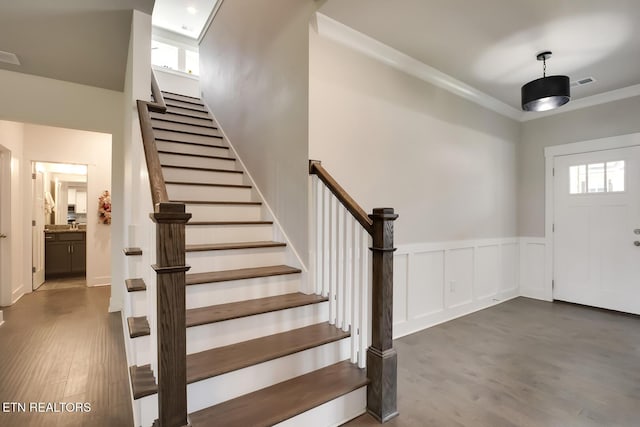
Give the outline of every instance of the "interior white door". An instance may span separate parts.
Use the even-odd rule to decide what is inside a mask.
[[[640,314],[640,146],[579,154],[559,156],[554,159],[554,299],[632,313]]]
[[[44,229],[44,217],[45,213],[44,206],[44,182],[42,172],[35,172],[33,181],[33,207],[32,230],[32,270],[33,274],[32,281],[32,288],[35,290],[44,283],[45,277],[45,272],[44,268],[45,264]]]

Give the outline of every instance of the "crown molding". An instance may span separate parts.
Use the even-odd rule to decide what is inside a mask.
[[[497,113],[520,122],[524,122],[579,109],[640,95],[640,84],[571,101],[561,108],[544,112],[525,112],[515,108],[412,57],[402,52],[331,18],[317,11],[314,26],[319,35],[355,50],[369,57],[429,83],[439,87]]]

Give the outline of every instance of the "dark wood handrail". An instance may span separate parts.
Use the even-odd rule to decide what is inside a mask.
[[[137,106],[142,136],[145,156],[149,177],[149,181],[153,204],[156,210],[161,203],[167,203],[169,200],[158,154],[155,144],[155,139],[149,110],[153,104],[147,101],[137,100]]]
[[[313,160],[309,160],[309,173],[317,175],[319,179],[323,182],[332,193],[362,226],[366,230],[369,235],[373,236],[373,223],[372,221],[364,210],[324,168],[321,164],[321,161]]]
[[[164,98],[160,89],[154,72],[151,69],[151,86],[152,96],[154,100],[154,103],[149,103],[149,110],[156,112],[165,113],[167,109]]]

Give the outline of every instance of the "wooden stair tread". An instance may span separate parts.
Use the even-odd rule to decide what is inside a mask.
[[[157,384],[152,370],[150,365],[146,365],[142,366],[130,366],[129,369],[134,400],[157,393]]]
[[[211,172],[231,173],[234,174],[243,174],[243,171],[233,170],[214,168],[209,168],[190,166],[171,165],[167,164],[161,164],[161,168],[172,168],[176,169],[195,170]]]
[[[185,250],[187,252],[209,251],[222,250],[245,249],[265,248],[282,247],[286,246],[286,243],[271,241],[258,241],[254,242],[244,242],[228,243],[206,244],[200,244],[186,245]]]
[[[157,112],[156,115],[151,115],[152,122],[164,122],[168,124],[173,124],[189,126],[201,127],[207,129],[213,129],[218,130],[218,127],[214,124],[212,120],[208,119],[202,119],[202,120],[211,122],[209,123],[199,123],[196,121],[186,121],[179,116],[169,113],[162,114]]]
[[[130,248],[125,248],[123,249],[125,256],[135,256],[142,255],[142,249],[137,247],[128,247]]]
[[[204,106],[204,104],[200,98],[197,98],[170,92],[162,92],[165,103],[167,99],[190,103],[199,106]]]
[[[164,150],[158,150],[158,153],[161,154],[176,155],[193,157],[206,158],[221,160],[233,161],[237,160],[234,158],[220,156],[208,155],[189,153],[179,152]],[[213,147],[216,148],[227,148],[228,150],[228,147]]]
[[[161,137],[155,137],[155,141],[159,141],[164,142],[178,144],[183,144],[199,146],[207,147],[208,148],[225,149],[229,150],[229,147],[225,146],[212,144],[195,142],[185,141]],[[223,139],[222,136],[210,136],[210,138]]]
[[[129,330],[129,334],[130,338],[135,338],[137,337],[150,335],[150,329],[148,321],[145,315],[138,317],[128,317],[127,320]]]
[[[206,137],[222,138],[222,136],[218,134],[212,133],[208,133],[201,131],[197,129],[191,130],[186,130],[178,129],[171,127],[169,122],[162,122],[158,123],[153,123],[152,128],[156,130],[168,132]],[[191,126],[198,127],[197,125],[188,124],[185,126]],[[213,130],[217,130],[217,128],[208,128]]]
[[[211,119],[211,117],[207,111],[195,111],[178,107],[167,105],[167,113],[172,114],[179,115],[187,117],[207,119]]]
[[[132,279],[126,279],[125,282],[128,292],[145,291],[146,291],[146,285],[143,279],[141,278],[134,278]]]
[[[328,323],[322,323],[234,344],[187,355],[187,382],[192,383],[272,360],[349,337],[349,333],[343,331]]]
[[[276,265],[278,266],[259,267],[228,270],[200,273],[186,274],[186,285],[191,285],[229,281],[274,276],[301,273],[300,269],[284,265]]]
[[[209,117],[200,116],[200,115],[195,116],[183,113],[172,111],[167,111],[163,113],[150,111],[150,117],[153,119],[163,120],[175,122],[180,123],[198,123],[207,122],[214,123],[213,118]],[[183,120],[187,120],[186,122]],[[193,121],[190,120],[193,119]]]
[[[217,187],[240,188],[251,188],[251,185],[237,184],[228,184],[206,183],[186,182],[180,181],[165,181],[165,184],[178,185],[201,186]]]
[[[250,202],[240,201],[212,201],[190,200],[173,200],[170,202],[189,204],[212,205],[260,205],[263,203],[259,202],[249,201]]]
[[[166,98],[164,103],[168,106],[174,107],[201,112],[208,112],[205,106],[183,101],[177,100],[170,98]]]
[[[203,226],[212,225],[217,226],[240,225],[269,225],[273,224],[273,221],[263,220],[265,221],[259,221],[199,221],[189,222],[185,225],[190,226]]]
[[[186,356],[187,384],[189,384],[262,363],[349,337],[349,333],[341,330],[327,323],[322,323],[221,347],[216,348],[192,354]],[[141,367],[134,366],[130,367],[130,371],[135,399],[157,393],[157,385],[149,364]]]
[[[161,93],[164,95],[174,95],[182,97],[190,98],[196,100],[201,100],[201,98],[191,96],[177,93],[176,92],[161,90]]]
[[[190,414],[191,427],[212,427],[220,425],[220,420],[224,420],[225,427],[265,427],[274,425],[363,387],[369,384],[365,371],[347,361],[344,361],[274,385]]]
[[[288,294],[229,303],[212,306],[190,309],[186,311],[186,323],[187,327],[191,327],[250,316],[260,314],[320,303],[328,301],[329,298],[313,294],[309,295],[301,293],[293,293]]]

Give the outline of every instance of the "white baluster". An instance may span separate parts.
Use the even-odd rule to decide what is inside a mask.
[[[351,237],[350,233],[352,221],[351,222],[352,216],[346,209],[343,209],[343,222],[344,226],[343,243],[344,247],[343,251],[344,257],[344,273],[343,275],[344,289],[343,317],[344,321],[343,326],[343,331],[348,331],[351,326],[351,316],[350,318],[351,308],[352,290],[351,273],[353,260],[352,260],[350,247],[351,245]]]
[[[329,295],[330,283],[330,226],[331,228],[330,219],[330,212],[331,204],[330,200],[331,194],[327,187],[323,186],[322,197],[323,201],[322,205],[323,211],[323,216],[322,229],[323,234],[322,241],[322,250],[323,254],[322,265],[322,294],[325,298]]]
[[[337,262],[338,232],[337,209],[339,202],[334,196],[331,197],[330,218],[331,229],[330,236],[330,290],[329,294],[330,304],[330,318],[329,323],[336,325],[337,312],[336,301],[338,273]]]
[[[360,327],[358,310],[359,306],[360,293],[358,253],[359,243],[358,237],[360,226],[352,216],[350,222],[351,224],[349,238],[351,242],[350,254],[351,258],[351,287],[352,291],[351,296],[351,311],[350,315],[351,321],[351,363],[358,363],[358,353],[359,331]]]
[[[345,324],[344,312],[345,294],[345,283],[344,279],[345,273],[345,259],[344,242],[346,237],[345,232],[345,215],[344,217],[345,208],[340,204],[339,204],[336,211],[337,219],[337,232],[338,234],[336,242],[337,246],[337,282],[336,303],[337,307],[336,318],[336,326],[343,329]]]
[[[315,290],[316,294],[323,294],[323,256],[324,246],[323,235],[325,217],[324,216],[324,206],[323,187],[319,178],[314,174],[312,184],[313,215],[315,216],[315,244],[316,248],[315,257]]]

